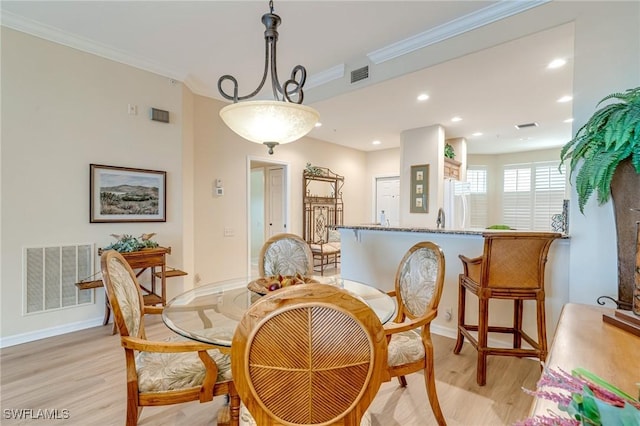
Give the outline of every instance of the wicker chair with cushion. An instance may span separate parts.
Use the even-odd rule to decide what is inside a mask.
[[[232,344],[232,368],[235,384],[243,403],[242,424],[266,426],[274,425],[369,425],[370,419],[366,410],[375,396],[382,381],[386,380],[387,346],[384,330],[376,314],[364,303],[343,289],[323,284],[307,284],[284,288],[273,292],[253,304],[243,317],[235,332]]]
[[[407,385],[404,375],[423,370],[427,393],[432,410],[439,425],[445,425],[446,421],[442,413],[437,396],[434,369],[434,354],[430,331],[431,321],[435,319],[443,288],[445,265],[444,255],[439,246],[431,242],[419,242],[409,249],[399,264],[395,279],[395,293],[398,309],[397,315],[393,322],[385,324],[384,328],[389,338],[388,366],[391,377],[397,377],[403,387]]]
[[[558,233],[544,232],[496,232],[484,234],[484,248],[483,255],[473,259],[460,255],[465,272],[459,276],[458,324],[456,344],[453,353],[458,354],[462,347],[466,337],[477,351],[477,383],[481,386],[486,384],[486,364],[488,355],[532,357],[545,361],[547,352],[544,277],[547,254],[553,241],[562,235]],[[489,325],[489,299],[514,300],[513,326]],[[523,300],[534,300],[536,304],[537,341],[523,331]],[[467,324],[465,316],[467,291],[477,296],[479,305],[477,325]],[[508,333],[513,335],[513,348],[488,347],[488,333]],[[529,344],[531,348],[522,348],[522,340]],[[472,332],[477,333],[475,338]]]
[[[281,233],[269,238],[263,245],[259,257],[259,263],[258,267],[260,276],[273,276],[277,275],[292,276],[297,274],[306,275],[313,275],[313,260],[310,248],[304,240],[295,234]]]
[[[223,354],[213,346],[176,337],[170,341],[151,341],[146,338],[143,318],[145,313],[161,313],[162,307],[146,306],[134,272],[120,253],[112,250],[104,251],[101,257],[101,267],[103,283],[114,315],[114,320],[121,337],[121,344],[125,352],[127,375],[127,404],[126,425],[136,425],[143,407],[165,405],[197,400],[201,402],[211,401],[216,395],[230,395],[230,420],[232,426],[238,425],[239,408],[240,402],[232,382],[229,356]]]

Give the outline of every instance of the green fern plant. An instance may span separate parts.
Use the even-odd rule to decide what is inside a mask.
[[[636,172],[640,174],[640,87],[629,89],[622,93],[614,93],[607,96],[600,101],[597,106],[613,98],[620,102],[611,103],[596,111],[593,115],[578,131],[573,139],[564,145],[561,151],[561,165],[570,157],[570,176],[577,170],[575,187],[578,195],[579,210],[583,213],[584,207],[592,194],[596,191],[598,203],[602,205],[610,199],[610,186],[615,171],[620,162],[630,158]],[[582,165],[578,168],[582,159]]]

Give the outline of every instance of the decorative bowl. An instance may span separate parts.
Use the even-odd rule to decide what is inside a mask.
[[[247,288],[256,293],[263,295],[281,288],[293,285],[313,283],[320,283],[312,277],[304,276],[299,274],[294,276],[289,275],[281,276],[283,275],[263,277],[256,279],[248,283]]]

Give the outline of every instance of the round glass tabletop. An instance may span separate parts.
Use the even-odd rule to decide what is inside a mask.
[[[163,310],[162,319],[170,329],[183,336],[194,340],[224,347],[230,347],[235,329],[240,320],[251,304],[258,300],[262,296],[248,289],[247,285],[250,279],[240,278],[200,286],[186,292],[169,301]],[[338,285],[357,296],[370,306],[383,324],[392,319],[396,311],[396,302],[394,298],[375,288],[359,282],[332,277],[314,277],[317,281],[331,285]]]

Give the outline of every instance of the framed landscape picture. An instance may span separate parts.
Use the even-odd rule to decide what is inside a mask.
[[[166,172],[160,171],[90,164],[90,223],[111,222],[166,222]]]
[[[417,165],[411,166],[410,203],[410,213],[428,213],[428,179],[429,165],[425,164],[426,165]]]

